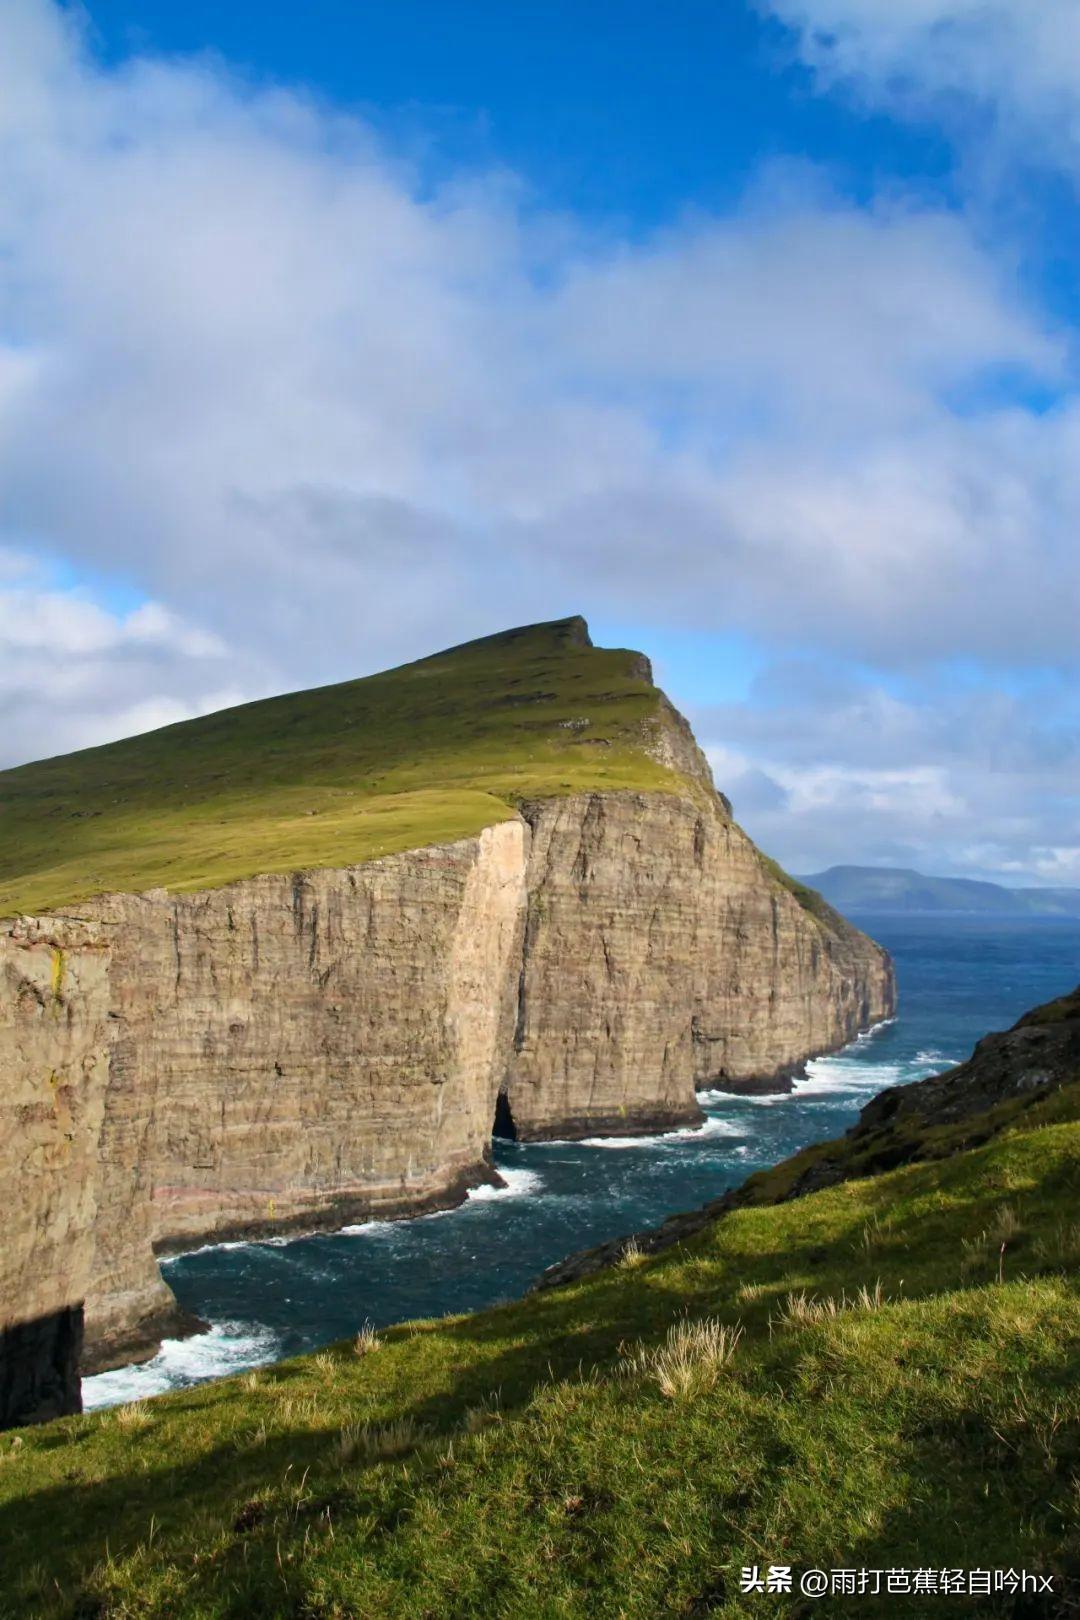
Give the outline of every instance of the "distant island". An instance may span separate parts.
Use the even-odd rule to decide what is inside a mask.
[[[928,876],[911,869],[849,865],[837,865],[819,873],[801,876],[797,880],[818,892],[833,906],[845,913],[862,911],[908,913],[933,913],[940,912],[981,914],[1080,917],[1080,888],[1007,887],[986,881]]]

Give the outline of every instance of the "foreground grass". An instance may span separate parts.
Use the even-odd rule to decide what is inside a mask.
[[[470,835],[511,816],[522,799],[594,789],[678,790],[685,785],[647,752],[662,700],[633,653],[581,645],[583,622],[567,619],[493,637],[369,678],[238,707],[114,744],[0,772],[0,916],[67,905],[108,890],[196,890],[263,873],[349,863]]]
[[[793,1615],[798,1599],[739,1596],[742,1564],[945,1568],[1027,1566],[1066,1579],[1079,1573],[1080,1301],[1077,1290],[1080,1106],[1073,1087],[981,1147],[776,1206],[740,1208],[684,1246],[482,1315],[415,1324],[224,1383],[0,1439],[0,1613],[23,1616],[389,1617]],[[919,1613],[917,1598],[818,1602],[813,1613]],[[982,1599],[955,1612],[1013,1614],[1012,1599]],[[1064,1599],[1031,1612],[1070,1614]]]

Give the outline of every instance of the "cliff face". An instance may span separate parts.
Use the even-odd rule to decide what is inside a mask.
[[[0,932],[0,1185],[4,1190],[4,1236],[0,1246],[0,1423],[45,1418],[78,1408],[78,1358],[81,1346],[83,1303],[91,1270],[97,1203],[98,1161],[108,1074],[108,953],[96,926],[54,919],[20,919]]]
[[[489,1140],[501,1089],[516,1131],[527,1138],[650,1129],[698,1118],[695,1086],[763,1081],[891,1011],[892,980],[886,955],[852,930],[831,932],[773,880],[720,803],[658,794],[590,794],[526,805],[524,816],[468,839],[342,869],[254,879],[197,895],[110,895],[80,908],[81,916],[22,919],[0,929],[3,1067],[18,1082],[3,1091],[2,1182],[15,1191],[0,1271],[1,1328],[54,1319],[56,1312],[85,1310],[85,1366],[97,1369],[141,1352],[179,1324],[175,1304],[157,1269],[155,1253],[213,1238],[340,1225],[361,1215],[411,1212],[451,1201],[489,1174]]]
[[[807,1056],[836,1047],[893,1010],[893,977],[888,955],[848,925],[828,926],[803,909],[792,894],[768,875],[755,848],[717,802],[670,796],[594,794],[524,806],[532,832],[528,871],[528,905],[517,1025],[506,1090],[513,1124],[522,1139],[661,1128],[700,1117],[694,1090],[706,1087],[777,1089]]]
[[[212,884],[194,892],[117,892],[0,924],[0,1182],[8,1208],[0,1261],[0,1421],[24,1421],[69,1407],[77,1397],[77,1357],[94,1370],[143,1354],[185,1324],[154,1258],[159,1252],[231,1236],[331,1227],[370,1214],[404,1214],[452,1202],[490,1175],[492,1123],[529,1138],[654,1130],[699,1118],[696,1087],[780,1086],[805,1057],[841,1044],[894,1007],[887,955],[826,908],[808,909],[736,826],[687,724],[655,688],[641,655],[591,649],[581,620],[512,632],[353,686],[284,699],[6,775],[2,813],[24,829],[29,875],[11,892],[56,892],[50,826],[72,824],[87,847],[72,893],[123,858],[126,874],[224,871],[207,829],[235,825],[230,772],[263,772],[249,813],[290,811],[251,833],[251,850],[323,852],[353,838],[369,856],[383,840],[487,817],[469,836],[430,831],[401,852]],[[282,770],[311,741],[311,772],[338,770],[316,805],[297,815]],[[415,789],[422,756],[438,782],[469,765],[478,786]],[[381,756],[397,759],[394,793],[364,775]],[[176,782],[195,797],[173,806]]]
[[[146,1348],[176,1323],[175,1301],[158,1273],[154,1251],[218,1237],[335,1225],[361,1214],[415,1211],[454,1199],[486,1176],[495,1097],[512,1031],[523,900],[525,826],[509,821],[468,840],[337,871],[263,878],[194,896],[112,895],[83,908],[88,918],[23,921],[0,932],[0,960],[5,982],[4,1068],[20,1077],[17,1090],[4,1093],[3,1185],[15,1188],[16,1227],[1,1251],[0,1327],[85,1301],[86,1366],[98,1369]]]

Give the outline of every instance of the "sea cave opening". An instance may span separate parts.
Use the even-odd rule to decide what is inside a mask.
[[[496,1100],[494,1120],[492,1130],[493,1136],[505,1140],[516,1141],[518,1134],[510,1106],[508,1096],[505,1091],[500,1091]]]

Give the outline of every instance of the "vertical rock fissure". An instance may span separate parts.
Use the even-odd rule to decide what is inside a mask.
[[[521,956],[518,976],[516,1009],[513,1042],[513,1054],[522,1052],[525,1039],[527,1011],[527,977],[530,948],[538,919],[537,909],[540,905],[539,890],[534,893],[530,885],[529,867],[531,863],[532,842],[536,832],[537,817],[528,807],[521,805],[518,810],[529,829],[529,846],[526,858],[526,886],[524,899],[525,913],[521,936]]]
[[[517,997],[513,1046],[514,1053],[520,1053],[524,1046],[527,1005],[527,962],[530,932],[532,925],[532,915],[528,900],[526,898],[526,916],[522,933],[522,945],[521,960],[518,977]]]
[[[83,1305],[81,1301],[35,1318],[0,1329],[0,1429],[49,1421],[58,1416],[82,1411],[79,1363],[83,1338]]]

